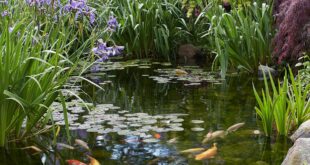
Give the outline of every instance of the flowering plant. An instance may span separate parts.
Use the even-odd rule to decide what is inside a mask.
[[[70,12],[75,13],[75,20],[76,20],[80,17],[84,16],[88,16],[91,24],[93,24],[95,21],[95,10],[90,7],[86,4],[87,0],[70,0],[63,8],[65,12]]]

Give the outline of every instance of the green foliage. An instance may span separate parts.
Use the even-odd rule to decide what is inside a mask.
[[[282,84],[278,79],[278,90],[276,87],[270,74],[271,85],[272,87],[272,91],[273,99],[272,97],[273,103],[273,110],[275,122],[278,133],[278,134],[287,136],[288,134],[290,123],[290,119],[288,105],[288,100],[287,96],[288,90],[288,79],[286,73],[282,82]]]
[[[151,0],[136,1],[128,0],[124,1],[120,0],[115,0],[112,4],[111,10],[118,20],[121,25],[121,27],[112,38],[118,43],[125,46],[127,50],[127,52],[136,57],[141,58],[151,57],[156,58],[161,57],[168,61],[176,59],[173,53],[174,43],[179,33],[178,24],[178,18],[183,14],[177,7],[178,4],[177,1],[169,0],[162,1],[156,0],[157,1]]]
[[[68,39],[66,35],[64,35],[57,33],[53,33],[54,30],[62,32],[64,30],[58,27],[50,29],[49,34],[51,34],[48,39],[41,36],[37,30],[35,30],[33,23],[23,27],[24,22],[17,23],[13,31],[9,33],[9,27],[7,21],[4,25],[5,31],[2,32],[0,38],[0,77],[1,75],[0,100],[1,104],[0,111],[1,115],[0,130],[0,146],[4,146],[9,136],[21,137],[25,134],[31,132],[48,108],[58,95],[58,90],[66,80],[71,69],[65,66],[65,65],[69,64],[66,58],[62,55],[67,47]],[[21,128],[25,119],[26,121],[25,129],[23,133],[21,132]]]
[[[63,85],[76,67],[77,61],[72,62],[69,58],[74,57],[75,60],[79,59],[84,50],[89,44],[90,36],[85,40],[81,34],[88,30],[78,28],[82,26],[68,26],[71,25],[76,25],[71,16],[64,16],[60,18],[59,12],[51,8],[47,8],[46,14],[33,7],[25,5],[23,1],[10,1],[8,6],[1,6],[10,12],[9,16],[0,20],[0,90],[0,147],[7,145],[7,140],[20,139],[26,136],[35,134],[34,132],[44,127],[48,120],[41,117],[46,113],[52,111],[48,108],[58,96],[59,92]]]
[[[206,6],[206,1],[204,0],[182,0],[182,9],[185,9],[186,11],[186,15],[188,18],[192,17],[193,13],[196,14],[195,11],[196,13],[198,9],[203,8]]]
[[[306,88],[303,88],[300,77],[298,74],[295,79],[292,72],[289,68],[289,79],[286,72],[282,82],[278,81],[277,88],[275,84],[271,75],[269,73],[270,82],[272,90],[269,89],[269,85],[267,79],[264,74],[264,80],[265,88],[262,92],[262,96],[260,96],[254,87],[253,87],[256,100],[258,104],[258,107],[254,107],[259,117],[261,118],[264,132],[265,132],[266,136],[271,136],[273,133],[273,125],[275,125],[277,130],[278,134],[287,136],[289,132],[292,128],[292,124],[298,126],[305,121],[310,118],[310,101],[307,97],[310,88],[310,84],[307,85]]]
[[[224,78],[228,68],[242,68],[252,73],[256,72],[260,62],[261,63],[266,63],[270,62],[271,42],[273,32],[272,23],[273,22],[272,15],[272,7],[264,3],[262,4],[253,3],[252,5],[244,5],[241,7],[232,9],[230,13],[225,13],[223,8],[211,5],[209,12],[206,13],[211,23],[210,30],[204,35],[208,37],[211,48],[216,55],[214,63],[215,66],[220,66],[221,74]]]
[[[262,97],[259,97],[258,93],[254,87],[253,85],[253,87],[256,100],[259,106],[257,107],[255,107],[256,112],[261,119],[262,121],[263,129],[266,135],[266,136],[270,136],[272,133],[272,126],[274,121],[273,108],[273,103],[267,82],[267,80],[264,75],[265,90],[262,90]]]
[[[290,108],[292,111],[293,115],[293,119],[297,127],[298,126],[299,126],[304,122],[310,118],[310,100],[309,98],[310,84],[303,84],[302,79],[300,74],[299,74],[294,78],[292,71],[290,71],[291,84],[289,94],[288,93],[290,104]]]
[[[296,64],[296,67],[300,67],[298,71],[298,73],[302,82],[303,86],[307,86],[305,85],[310,84],[310,59],[309,55],[305,54],[305,55],[299,58],[299,60],[300,62]]]

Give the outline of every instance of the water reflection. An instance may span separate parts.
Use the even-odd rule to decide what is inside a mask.
[[[229,135],[223,139],[218,139],[219,147],[219,153],[217,157],[203,162],[207,164],[226,164],[243,163],[252,164],[263,163],[280,164],[288,148],[291,144],[287,143],[287,139],[280,141],[269,141],[261,135],[256,135],[252,132],[258,129],[256,114],[254,110],[255,101],[252,91],[252,81],[257,86],[261,85],[256,79],[249,77],[242,77],[232,76],[222,83],[209,83],[198,86],[185,86],[179,82],[173,82],[164,84],[157,83],[148,77],[158,74],[152,71],[157,67],[148,69],[127,68],[121,71],[109,71],[107,75],[116,75],[111,77],[106,76],[102,76],[100,81],[110,80],[113,83],[104,85],[105,92],[97,91],[90,87],[86,87],[95,100],[99,103],[111,102],[123,108],[132,112],[144,112],[152,114],[175,113],[185,113],[190,114],[182,124],[186,131],[179,133],[166,133],[167,138],[159,144],[154,144],[154,146],[166,148],[161,143],[176,136],[180,137],[180,142],[168,148],[170,156],[178,156],[178,151],[185,149],[197,147],[210,147],[211,144],[202,145],[201,142],[204,135],[210,131],[224,130],[233,124],[241,122],[246,122],[246,127],[234,133]],[[190,129],[197,126],[189,121],[192,120],[200,120],[207,121],[198,125],[206,130],[202,132],[194,132]],[[201,164],[201,163],[180,155],[188,164]],[[127,153],[127,157],[133,159],[134,155]],[[151,157],[146,156],[142,158],[150,161]],[[145,150],[145,155],[152,154]],[[272,159],[265,155],[271,155]],[[282,145],[284,142],[288,145]],[[136,145],[140,147],[145,145]],[[158,150],[151,150],[153,152]]]
[[[70,132],[72,137],[81,139],[85,141],[89,144],[91,151],[86,151],[82,149],[75,150],[53,147],[47,155],[46,164],[64,164],[65,160],[70,159],[77,159],[88,163],[86,155],[89,154],[96,158],[103,164],[157,164],[164,165],[173,164],[177,165],[181,164],[280,164],[287,151],[291,144],[286,138],[279,138],[267,139],[262,135],[253,132],[258,129],[258,121],[254,110],[255,100],[252,90],[252,81],[257,86],[261,85],[256,80],[248,76],[239,77],[233,76],[227,78],[227,80],[220,83],[203,83],[198,86],[184,86],[184,84],[178,81],[173,81],[169,83],[158,83],[148,77],[159,74],[152,71],[160,66],[149,68],[139,69],[136,67],[132,67],[121,70],[116,70],[106,71],[105,74],[98,74],[88,75],[90,79],[102,86],[104,90],[99,90],[89,85],[83,84],[83,89],[87,94],[86,100],[89,95],[96,104],[110,103],[121,108],[109,111],[110,114],[115,114],[122,110],[126,110],[130,113],[142,112],[151,115],[159,114],[182,113],[188,114],[181,123],[184,131],[159,132],[153,131],[148,134],[160,133],[159,142],[147,142],[137,136],[121,136],[116,133],[103,134],[99,133],[89,133],[85,130],[75,130]],[[218,153],[215,158],[201,161],[195,161],[192,154],[180,154],[180,151],[191,148],[210,148],[213,142],[218,143]],[[15,150],[10,153],[1,153],[0,162],[9,162],[17,158],[29,164],[36,162],[41,162],[41,159],[44,155],[31,156],[31,154]],[[225,136],[225,138],[219,138],[206,144],[201,144],[204,137],[209,131],[226,130],[229,126],[241,122],[245,122],[245,126],[236,131]],[[58,138],[58,142],[67,143],[67,139],[63,130],[62,133]],[[51,140],[44,139],[44,145],[50,148]],[[203,128],[205,130],[197,132],[191,130],[196,127]],[[173,137],[178,139],[176,143],[168,143]],[[202,123],[193,123],[192,120],[200,120],[205,121]]]

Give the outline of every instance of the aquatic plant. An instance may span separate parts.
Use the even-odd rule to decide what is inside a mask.
[[[104,40],[100,39],[99,38],[97,45],[98,46],[94,48],[91,50],[95,53],[94,54],[99,56],[100,58],[96,61],[101,62],[107,60],[109,56],[113,56],[120,55],[123,50],[124,50],[124,46],[117,46],[117,45],[109,47],[106,45],[108,44],[102,41]]]
[[[110,6],[111,10],[118,19],[119,22],[122,26],[116,32],[112,37],[116,42],[120,44],[125,46],[127,53],[134,57],[141,58],[152,57],[156,58],[161,57],[166,60],[174,60],[175,58],[173,53],[175,40],[179,32],[178,27],[178,18],[182,16],[182,12],[177,7],[178,2],[173,0],[169,0],[161,1],[157,0],[135,1],[127,0],[125,1],[118,0],[114,1],[110,1],[111,5]]]
[[[285,61],[290,62],[297,63],[297,59],[302,56],[302,53],[305,52],[310,51],[309,42],[310,44],[309,33],[310,25],[309,27],[310,17],[310,0],[277,0],[275,2],[275,12],[277,29],[278,29],[273,41],[274,47],[273,52],[273,56],[277,61],[280,64]]]
[[[293,119],[296,126],[298,127],[304,122],[310,118],[310,100],[309,98],[310,84],[303,84],[301,75],[299,73],[295,78],[291,70],[290,71],[290,79],[291,84],[289,89],[288,96],[290,104],[289,105],[293,115]]]
[[[16,23],[10,31],[9,21],[5,20],[0,21],[3,30],[0,34],[0,85],[0,103],[1,101],[0,112],[1,119],[0,126],[0,147],[6,146],[9,140],[22,138],[44,127],[44,125],[38,125],[42,117],[47,111],[52,103],[58,95],[59,90],[66,81],[73,70],[74,64],[67,58],[67,54],[75,37],[65,28],[65,24],[58,22],[57,24],[51,23],[46,23],[47,27],[42,32],[36,27],[36,21],[29,22],[25,19]],[[44,36],[48,33],[48,37]]]
[[[287,136],[290,128],[290,112],[288,98],[287,96],[288,92],[288,79],[287,75],[285,75],[283,81],[282,79],[282,84],[279,79],[277,84],[278,88],[277,90],[276,84],[273,81],[272,77],[270,75],[270,79],[272,88],[273,106],[273,110],[275,121],[276,126],[278,133],[278,134]]]
[[[75,14],[75,20],[76,20],[80,17],[86,16],[88,17],[91,24],[93,24],[95,21],[95,16],[94,9],[93,9],[86,4],[87,0],[70,0],[63,8],[63,10],[67,12],[71,12]]]
[[[186,16],[189,17],[187,18],[192,17],[193,13],[196,18],[200,13],[202,7],[203,9],[206,5],[206,1],[202,0],[182,0],[182,9],[186,11]]]
[[[310,84],[310,59],[309,55],[305,54],[303,56],[299,58],[299,63],[298,63],[294,66],[298,67],[298,75],[300,76],[301,82],[304,88],[307,84]]]
[[[272,128],[274,120],[273,107],[273,103],[271,95],[269,90],[269,86],[266,78],[264,74],[264,76],[265,90],[262,90],[262,96],[260,97],[253,84],[253,88],[258,107],[255,107],[256,112],[262,121],[262,124],[264,132],[266,136],[271,136],[273,131]]]
[[[272,8],[265,3],[259,4],[255,2],[250,5],[245,5],[239,8],[235,8],[229,13],[225,13],[223,8],[214,6],[210,7],[210,12],[207,12],[208,17],[211,22],[211,26],[209,30],[205,35],[209,40],[210,45],[211,43],[211,48],[216,55],[214,63],[214,66],[219,66],[221,72],[221,76],[224,77],[228,68],[234,68],[243,69],[249,72],[254,73],[257,69],[260,63],[266,63],[270,62],[271,46],[271,41],[273,32],[272,23],[273,22],[272,15]]]
[[[266,135],[267,136],[271,136],[273,133],[273,124],[275,123],[278,133],[278,134],[283,135],[287,135],[290,128],[290,111],[289,111],[287,94],[288,90],[288,79],[286,74],[284,78],[282,85],[279,80],[278,83],[278,90],[276,86],[270,73],[269,76],[270,82],[272,89],[270,94],[269,85],[266,77],[264,74],[264,78],[265,90],[262,90],[262,98],[259,96],[255,88],[253,86],[255,96],[258,103],[259,107],[255,107],[255,109],[257,113],[262,120],[263,129]]]
[[[308,119],[310,118],[310,101],[307,96],[310,88],[310,83],[304,88],[301,82],[299,74],[295,78],[290,68],[289,70],[289,74],[286,72],[282,81],[278,80],[277,86],[274,82],[273,77],[269,73],[270,84],[273,90],[269,90],[269,85],[267,79],[264,74],[264,80],[265,88],[262,92],[261,96],[259,95],[254,86],[253,87],[256,100],[258,104],[258,107],[254,107],[259,117],[261,118],[264,132],[265,132],[266,136],[272,136],[273,132],[273,127],[274,123],[278,134],[287,136],[289,132],[293,127],[294,125],[298,126]]]

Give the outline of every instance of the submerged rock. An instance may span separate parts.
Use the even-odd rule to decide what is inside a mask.
[[[276,76],[277,75],[277,71],[273,68],[270,67],[266,65],[259,65],[258,70],[258,77],[262,79],[263,79],[265,73],[265,75],[268,80],[269,76],[269,71],[272,76]]]
[[[282,165],[297,165],[310,164],[310,138],[298,138],[294,144],[294,146],[290,148],[286,157],[282,163]]]
[[[193,45],[191,44],[183,44],[185,45],[181,45],[178,49],[178,54],[179,62],[182,63],[188,64],[192,65],[190,64],[195,64],[196,62],[196,57],[200,55],[201,54],[201,50]]]
[[[310,120],[307,121],[300,125],[300,126],[290,138],[293,141],[295,141],[300,138],[310,138]]]

